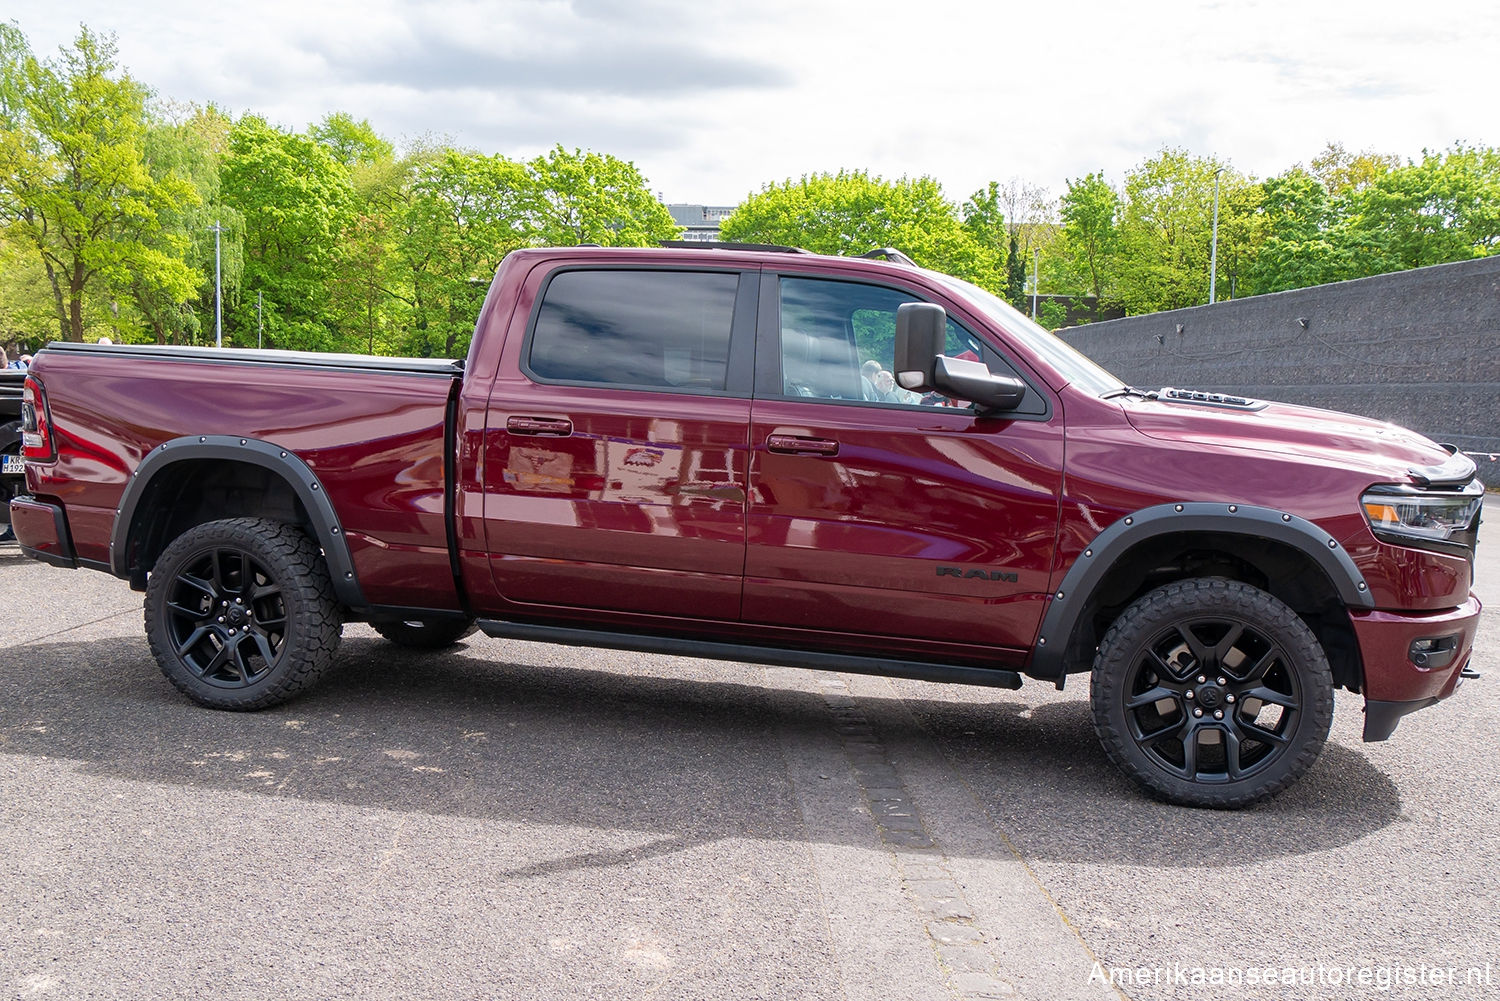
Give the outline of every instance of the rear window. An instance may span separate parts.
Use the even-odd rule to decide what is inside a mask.
[[[686,391],[723,391],[726,387],[730,335],[739,275],[707,272],[657,272],[637,270],[565,271],[553,277],[546,287],[530,343],[528,366],[530,374],[543,381]]]

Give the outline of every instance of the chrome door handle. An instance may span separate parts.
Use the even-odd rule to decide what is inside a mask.
[[[766,445],[769,451],[784,454],[803,454],[833,456],[838,454],[839,446],[837,441],[825,439],[782,434],[770,434],[766,440]]]
[[[525,416],[512,416],[507,419],[506,430],[511,433],[521,435],[554,436],[564,437],[572,434],[573,428],[571,423],[568,419],[541,418]]]

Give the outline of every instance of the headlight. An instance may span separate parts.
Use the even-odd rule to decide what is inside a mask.
[[[1361,505],[1373,533],[1381,540],[1392,544],[1421,546],[1425,542],[1471,544],[1467,535],[1483,502],[1482,486],[1476,482],[1462,492],[1439,494],[1411,491],[1398,487],[1377,488],[1362,495]]]

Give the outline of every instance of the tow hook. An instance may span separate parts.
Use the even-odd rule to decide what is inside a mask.
[[[1478,671],[1471,667],[1465,666],[1460,672],[1460,678],[1467,680],[1479,680],[1482,676]]]

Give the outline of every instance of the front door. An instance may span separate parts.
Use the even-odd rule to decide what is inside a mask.
[[[1029,378],[997,350],[949,318],[949,353],[987,361],[993,371],[1022,376],[1030,387],[1018,412],[985,418],[954,401],[906,393],[891,378],[895,312],[899,304],[926,298],[902,289],[851,281],[787,276],[762,295],[760,351],[780,357],[780,372],[763,358],[752,411],[749,527],[743,615],[746,621],[844,634],[851,646],[899,653],[989,651],[1000,662],[1020,663],[1035,638],[1048,587],[1059,514],[1063,439],[1061,406],[1037,378]]]

